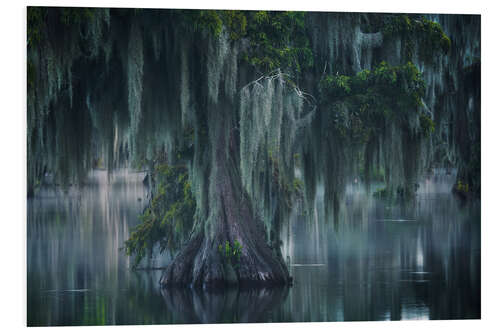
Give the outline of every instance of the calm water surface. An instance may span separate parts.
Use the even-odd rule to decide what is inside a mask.
[[[147,202],[146,191],[141,182],[142,174],[120,174],[109,186],[105,172],[95,172],[90,184],[82,190],[65,193],[45,189],[37,198],[28,200],[27,252],[28,326],[49,325],[154,324],[179,323],[316,321],[396,320],[480,318],[480,203],[462,205],[450,195],[451,176],[435,176],[421,183],[417,201],[411,204],[390,204],[374,199],[356,186],[350,186],[338,224],[328,223],[320,213],[312,224],[304,223],[299,206],[289,226],[282,232],[284,254],[295,282],[292,288],[245,290],[236,289],[210,293],[191,289],[161,290],[157,284],[162,271],[131,271],[129,259],[121,248],[131,229],[139,222],[137,217]],[[162,257],[151,265],[162,266],[169,260]]]

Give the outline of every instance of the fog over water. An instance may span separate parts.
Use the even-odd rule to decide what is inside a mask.
[[[140,222],[138,216],[148,201],[147,190],[141,182],[145,174],[123,171],[117,172],[109,179],[105,171],[94,171],[86,187],[64,191],[47,188],[28,201],[27,237],[28,303],[28,325],[78,325],[242,322],[389,320],[475,318],[480,317],[480,202],[462,204],[449,193],[454,176],[438,170],[419,185],[417,201],[410,203],[389,203],[375,198],[367,192],[364,186],[354,181],[350,184],[336,224],[326,222],[321,213],[322,191],[320,186],[316,198],[317,213],[313,222],[306,224],[301,203],[296,204],[290,223],[282,229],[282,250],[294,280],[291,288],[240,290],[234,289],[215,292],[186,289],[160,290],[158,282],[162,271],[131,270],[131,261],[121,249],[132,228]],[[164,256],[148,263],[155,267],[167,265],[170,257]]]

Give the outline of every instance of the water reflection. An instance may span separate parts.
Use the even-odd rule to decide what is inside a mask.
[[[120,249],[147,201],[141,174],[123,174],[126,182],[116,179],[109,185],[105,173],[99,172],[92,177],[94,181],[82,190],[63,193],[46,190],[37,198],[28,201],[28,325],[72,325],[248,322],[437,319],[466,318],[480,318],[480,203],[462,206],[449,193],[452,176],[438,175],[421,184],[417,200],[410,204],[390,204],[372,198],[358,183],[348,189],[346,202],[342,207],[340,222],[336,227],[327,223],[320,212],[310,224],[304,220],[302,207],[296,206],[290,224],[282,230],[283,250],[294,279],[293,288],[245,290],[230,289],[216,293],[185,289],[159,290],[158,282],[161,271],[131,271],[129,260]],[[318,197],[318,206],[323,205]]]
[[[295,283],[285,304],[285,317],[280,319],[288,321],[389,320],[480,318],[480,202],[462,206],[448,193],[454,176],[441,173],[421,185],[416,202],[393,204],[371,198],[360,185],[348,188],[346,203],[342,208],[340,224],[336,227],[315,222],[307,224],[299,218],[291,227],[292,238],[285,243],[285,256],[290,257],[291,268]],[[324,266],[298,266],[293,263],[324,263]],[[286,243],[293,243],[292,248]],[[289,318],[286,313],[293,313]]]
[[[162,292],[168,311],[172,312],[176,317],[179,323],[234,323],[267,322],[273,320],[273,313],[287,298],[289,287],[276,287],[272,288],[244,289],[232,288],[215,291],[204,291],[200,289],[179,288],[167,289],[163,289]]]

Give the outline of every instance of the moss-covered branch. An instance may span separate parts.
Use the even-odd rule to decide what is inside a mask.
[[[156,166],[152,175],[155,185],[154,195],[146,208],[140,217],[141,223],[132,232],[130,237],[125,243],[125,248],[127,255],[135,255],[134,268],[146,257],[152,255],[154,247],[158,246],[160,252],[178,250],[192,228],[195,208],[196,204],[191,191],[191,184],[188,178],[187,168],[180,166],[170,166],[167,164],[160,164]]]

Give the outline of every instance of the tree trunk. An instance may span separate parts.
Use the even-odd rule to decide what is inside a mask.
[[[238,133],[234,126],[232,103],[219,102],[217,107],[212,107],[208,115],[208,140],[202,144],[209,146],[210,162],[207,167],[209,176],[208,183],[209,192],[207,215],[201,223],[203,227],[196,228],[186,246],[182,249],[163,273],[159,283],[164,287],[182,285],[211,287],[218,287],[228,285],[285,285],[292,282],[279,248],[273,248],[267,243],[263,223],[256,218],[249,196],[243,189],[239,164],[239,146]],[[226,244],[228,244],[230,255],[226,254]],[[194,168],[204,168],[197,166],[195,161]]]

